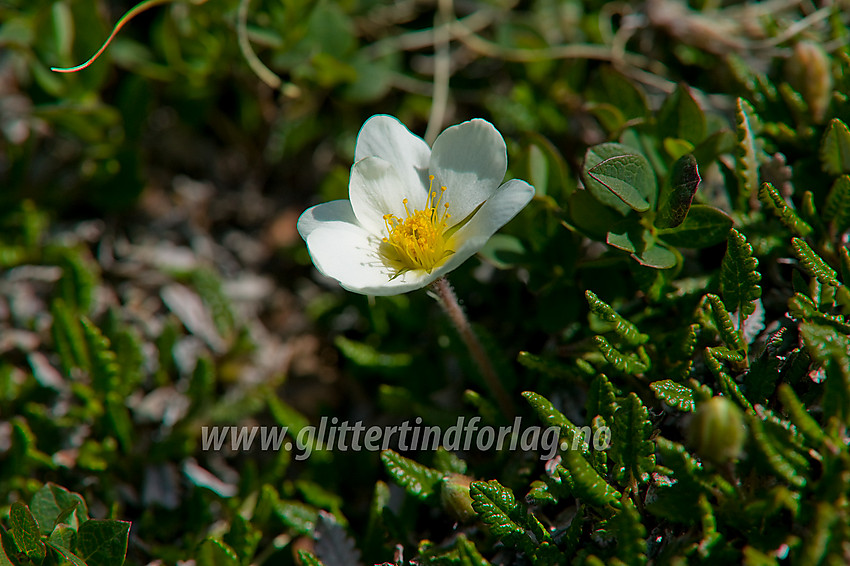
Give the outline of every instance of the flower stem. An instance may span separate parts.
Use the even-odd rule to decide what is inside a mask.
[[[450,283],[444,276],[432,283],[432,287],[439,296],[441,306],[452,321],[479,368],[482,376],[505,416],[511,418],[517,413],[510,397],[500,381],[490,359],[472,328],[464,312]]]

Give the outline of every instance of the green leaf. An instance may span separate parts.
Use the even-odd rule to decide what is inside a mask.
[[[575,377],[576,373],[565,366],[555,361],[538,356],[526,351],[520,351],[517,357],[517,361],[523,366],[555,379],[570,379]]]
[[[759,184],[759,176],[754,127],[754,111],[750,104],[739,97],[736,102],[736,132],[738,142],[736,148],[736,174],[739,180],[739,192],[737,202],[739,209],[747,209],[746,204],[749,197],[757,192]]]
[[[367,344],[349,339],[339,334],[333,342],[344,356],[359,366],[372,369],[380,369],[385,370],[389,369],[402,368],[410,366],[412,362],[412,355],[406,352],[389,354],[379,352],[373,347]]]
[[[489,563],[480,553],[473,542],[468,539],[466,535],[460,533],[457,537],[455,545],[457,550],[460,562],[458,566],[489,566]]]
[[[236,553],[227,545],[223,542],[214,538],[208,537],[201,542],[196,553],[196,561],[199,566],[239,566],[240,564]]]
[[[634,375],[638,375],[644,373],[649,370],[650,366],[649,359],[644,356],[641,359],[632,354],[625,354],[613,346],[603,336],[595,336],[594,341],[601,352],[608,362],[621,372]]]
[[[820,158],[825,172],[834,176],[850,173],[850,131],[845,123],[841,120],[837,118],[833,118],[826,130],[821,144],[820,153]]]
[[[631,393],[620,403],[613,420],[613,438],[611,456],[620,466],[625,478],[633,478],[640,481],[655,468],[654,445],[650,439],[653,431],[653,427],[648,415],[648,411],[639,398],[635,393]]]
[[[812,231],[812,227],[798,216],[795,210],[788,205],[771,183],[763,183],[759,191],[758,196],[761,202],[772,211],[789,230],[798,236],[803,237],[808,236]]]
[[[642,156],[634,155],[621,155],[609,158],[588,169],[587,174],[591,179],[612,193],[630,208],[639,212],[644,212],[650,209],[650,204],[643,196],[636,186],[640,184],[647,184],[648,175],[652,173],[648,163]]]
[[[850,176],[846,175],[841,175],[833,184],[828,195],[823,212],[824,220],[833,222],[837,232],[842,233],[850,229]],[[803,236],[808,234],[797,234]]]
[[[302,549],[298,549],[298,555],[300,562],[303,566],[324,566],[324,564],[316,555],[311,552]]]
[[[25,553],[28,558],[37,564],[41,564],[44,560],[46,556],[46,549],[44,544],[41,540],[39,526],[35,518],[28,507],[20,502],[17,501],[12,504],[10,511],[10,516],[11,534],[18,549]]]
[[[616,224],[622,220],[622,216],[612,208],[602,203],[591,195],[590,190],[576,190],[570,195],[568,203],[569,221],[576,227],[594,239],[604,240],[607,232]]]
[[[439,471],[445,474],[453,473],[458,474],[465,474],[467,471],[467,465],[465,461],[457,456],[453,453],[441,446],[436,450],[434,457],[434,464]]]
[[[590,91],[590,99],[596,102],[609,103],[620,111],[626,120],[646,117],[648,113],[646,98],[642,90],[638,88],[626,77],[610,66],[600,67],[598,74],[599,80],[594,83]]]
[[[646,536],[647,532],[641,520],[640,514],[631,500],[627,498],[623,502],[621,509],[610,521],[614,532],[616,532],[617,548],[616,554],[625,564],[634,565],[647,564],[647,547]]]
[[[746,348],[746,343],[741,332],[737,330],[731,317],[720,298],[712,294],[708,294],[706,298],[711,307],[712,318],[723,343],[731,350],[744,351]]]
[[[806,479],[789,459],[788,454],[789,448],[783,445],[781,440],[771,433],[772,429],[767,429],[760,418],[747,412],[746,416],[749,428],[754,442],[752,443],[765,459],[768,465],[778,477],[794,487],[800,488],[806,485]]]
[[[314,507],[298,501],[281,500],[275,503],[275,513],[283,523],[299,535],[307,535],[312,532],[318,519],[318,510]]]
[[[54,341],[54,345],[59,354],[62,366],[66,374],[76,367],[87,371],[90,366],[86,344],[83,332],[78,319],[62,299],[55,299],[51,305],[51,313],[53,320],[51,331]]]
[[[521,525],[523,513],[516,501],[512,491],[504,487],[497,480],[471,482],[470,493],[473,508],[492,533],[503,540],[507,544],[516,546],[526,539],[525,530]]]
[[[110,340],[104,336],[100,329],[86,317],[81,317],[80,322],[91,362],[92,384],[96,390],[106,392],[114,390],[117,384],[119,369],[117,365],[115,353],[111,349]]]
[[[822,428],[812,416],[799,399],[791,386],[786,383],[782,383],[777,390],[778,397],[783,406],[788,413],[790,419],[815,448],[822,446],[826,438],[826,435]]]
[[[828,564],[830,560],[827,560],[830,544],[834,537],[833,532],[833,527],[840,520],[844,520],[831,502],[820,501],[816,504],[814,518],[809,527],[804,541],[798,546],[799,551],[793,563],[804,565]]]
[[[586,154],[583,170],[586,186],[596,200],[614,209],[623,216],[634,210],[641,212],[648,210],[654,205],[657,195],[657,183],[653,172],[646,158],[636,153],[626,146],[614,143],[606,143],[589,148]]]
[[[840,284],[837,278],[837,273],[815,252],[811,248],[805,241],[799,238],[792,238],[792,247],[804,270],[810,275],[817,278],[819,282],[825,285],[839,286]]]
[[[658,135],[660,139],[669,138],[676,138],[688,141],[694,146],[702,141],[706,132],[706,122],[704,113],[691,94],[690,89],[684,84],[680,84],[677,88],[664,102],[658,114]]]
[[[688,248],[705,248],[719,243],[727,239],[729,231],[732,227],[733,221],[730,217],[720,210],[710,206],[697,204],[690,206],[687,216],[681,224],[675,228],[670,228],[658,230],[658,236],[667,243],[675,247]]]
[[[66,525],[60,525],[52,530],[46,543],[53,548],[62,548],[69,552],[76,547],[76,530]]]
[[[587,417],[591,419],[596,416],[602,416],[608,423],[612,422],[617,408],[614,388],[605,374],[599,373],[592,381],[587,395],[586,408]]]
[[[631,253],[631,257],[636,260],[639,264],[656,269],[668,269],[672,268],[677,264],[679,259],[675,252],[669,249],[660,243],[653,242],[652,240],[642,252]],[[644,239],[650,238],[649,231],[645,231],[648,237]]]
[[[397,484],[404,488],[409,494],[422,501],[431,500],[437,496],[443,474],[436,470],[424,466],[400,455],[392,450],[384,450],[381,454],[381,459],[387,471]]]
[[[701,180],[698,171],[696,158],[689,154],[681,157],[674,163],[668,183],[668,189],[662,193],[661,202],[655,224],[657,228],[673,228],[679,226],[687,216],[694,196]]]
[[[719,382],[720,388],[724,395],[734,399],[745,409],[750,413],[754,413],[754,409],[751,403],[743,394],[735,380],[727,373],[725,372],[720,360],[725,357],[737,362],[743,361],[744,357],[742,354],[727,350],[724,348],[711,348],[707,347],[704,351],[704,357],[706,365]]]
[[[749,370],[743,379],[748,399],[755,403],[764,403],[775,391],[777,381],[782,375],[780,368],[781,356],[784,351],[783,346],[785,329],[780,329],[769,338],[762,352],[751,365]]]
[[[591,505],[600,507],[611,506],[616,508],[620,506],[619,500],[622,494],[612,486],[593,468],[579,450],[566,450],[564,454],[564,467],[568,469],[574,481],[574,491],[576,496]]]
[[[690,412],[694,410],[695,406],[694,393],[692,389],[669,379],[652,382],[649,385],[650,389],[655,393],[656,397],[671,406],[685,412]]]
[[[646,343],[649,339],[649,336],[640,332],[636,326],[621,316],[609,305],[599,299],[592,291],[586,290],[585,295],[591,311],[603,320],[613,325],[616,333],[628,344],[635,346]]]
[[[560,430],[560,438],[566,440],[569,446],[573,446],[577,439],[581,434],[578,428],[565,416],[553,406],[551,402],[539,394],[530,391],[526,391],[521,394],[532,407],[542,421],[548,426],[557,426]]]
[[[77,535],[77,554],[85,561],[88,566],[120,566],[124,561],[126,555],[130,528],[130,522],[111,520],[92,520],[85,521],[79,528]]]
[[[81,496],[53,483],[47,483],[36,492],[31,501],[31,511],[37,520],[43,535],[48,535],[54,530],[55,526],[65,521],[70,515],[76,511],[76,520],[69,525],[76,528],[78,526],[76,521],[82,521],[88,518],[85,502]]]
[[[761,274],[757,271],[758,261],[753,255],[753,249],[744,236],[736,230],[731,229],[727,242],[727,250],[721,264],[720,281],[722,293],[725,305],[730,312],[739,314],[739,329],[743,322],[755,309],[755,300],[761,297],[761,287],[757,284],[761,279]]]

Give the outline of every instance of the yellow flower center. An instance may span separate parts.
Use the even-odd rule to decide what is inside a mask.
[[[396,276],[408,270],[423,269],[430,273],[437,264],[454,252],[446,248],[447,240],[445,236],[448,220],[451,216],[448,212],[449,204],[442,202],[445,186],[438,191],[433,190],[434,175],[430,177],[431,184],[425,210],[409,210],[407,198],[403,200],[406,217],[402,219],[392,214],[383,215],[388,236],[383,239],[383,254],[398,270]]]

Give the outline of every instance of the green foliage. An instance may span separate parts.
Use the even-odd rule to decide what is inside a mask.
[[[742,328],[744,320],[755,311],[755,302],[761,295],[761,287],[757,284],[761,279],[761,274],[757,271],[758,261],[753,255],[753,249],[744,236],[736,230],[732,229],[729,234],[726,253],[721,264],[720,275],[721,289],[725,305],[729,311],[738,313],[739,319],[738,329]]]
[[[12,504],[10,511],[8,534],[6,530],[0,530],[3,536],[0,540],[0,558],[5,558],[5,563],[13,564],[9,557],[25,557],[28,563],[43,564],[53,564],[70,563],[76,566],[119,566],[124,563],[129,537],[130,523],[122,521],[89,519],[82,497],[55,484],[44,484],[35,494],[29,506],[19,501]]]
[[[758,193],[759,200],[775,214],[790,231],[800,237],[805,237],[811,234],[812,230],[811,226],[801,219],[794,210],[790,207],[776,190],[770,183],[763,183]]]
[[[0,430],[0,564],[301,564],[335,566],[406,563],[459,566],[495,564],[844,564],[850,533],[847,430],[850,425],[850,250],[849,15],[829,6],[811,13],[797,4],[751,3],[742,27],[741,6],[701,2],[628,5],[628,14],[606,3],[526,2],[504,10],[487,3],[151,1],[146,16],[128,20],[100,59],[76,75],[51,73],[91,57],[122,15],[116,3],[8,0],[0,3],[3,92],[0,108]],[[344,292],[316,273],[295,229],[298,214],[314,203],[345,198],[357,132],[366,116],[389,113],[429,140],[448,124],[485,116],[507,141],[508,177],[526,179],[536,188],[534,201],[450,276],[510,399],[501,409],[463,344],[425,292],[369,299]],[[499,448],[405,448],[397,429],[385,450],[355,449],[350,427],[343,443],[329,437],[329,426],[400,427],[405,421],[446,430],[461,418],[481,417],[474,442],[513,423]],[[279,447],[259,448],[262,427],[287,427]],[[228,435],[257,429],[253,448],[241,450]],[[217,448],[207,433],[217,426],[229,433]],[[558,434],[528,440],[551,426]]]

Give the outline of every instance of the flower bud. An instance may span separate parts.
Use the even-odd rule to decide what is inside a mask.
[[[468,521],[475,517],[476,513],[472,507],[472,500],[470,496],[470,486],[472,479],[465,475],[454,473],[450,473],[443,478],[441,483],[440,496],[443,507],[448,513],[456,519],[462,522]]]
[[[807,104],[813,120],[817,123],[823,122],[832,94],[833,88],[833,80],[829,57],[822,47],[816,43],[809,41],[801,41],[795,44],[793,53],[786,63],[785,70],[786,79],[793,88],[800,93]]]
[[[697,410],[690,424],[688,437],[690,444],[701,458],[718,465],[737,459],[740,455],[746,436],[746,430],[742,411],[730,400],[724,397],[716,396],[698,405]]]

